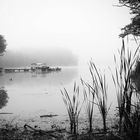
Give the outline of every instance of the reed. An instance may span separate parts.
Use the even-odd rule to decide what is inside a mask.
[[[101,115],[103,122],[103,128],[105,134],[107,130],[106,122],[108,111],[109,109],[107,105],[107,86],[106,79],[105,75],[102,76],[101,74],[94,63],[93,62],[91,59],[89,67],[92,79],[93,85],[92,87],[92,85],[88,85],[91,89],[94,94],[95,92],[97,103],[97,105]]]
[[[115,86],[117,98],[118,107],[119,121],[119,130],[120,134],[122,131],[122,127],[126,128],[131,125],[129,120],[130,120],[132,101],[132,94],[134,91],[133,83],[131,77],[134,66],[138,58],[139,46],[134,52],[134,54],[132,54],[132,51],[128,48],[126,49],[124,41],[124,39],[122,39],[122,47],[120,51],[119,52],[119,65],[118,65],[116,60],[116,56],[114,56],[115,68],[115,72],[114,76],[112,73],[112,78]],[[124,123],[123,121],[124,119]]]
[[[87,83],[81,79],[81,81],[83,89],[84,98],[86,111],[87,116],[88,120],[89,128],[89,132],[90,134],[93,130],[93,115],[94,109],[93,111],[94,107],[95,93],[96,92],[92,92],[94,91],[90,89],[92,88],[90,88],[88,83]]]
[[[132,99],[132,103],[131,105],[132,111],[129,113],[131,113],[129,117],[127,113],[126,111],[125,113],[125,118],[128,118],[129,125],[126,125],[126,129],[128,134],[129,134],[129,137],[133,140],[138,140],[140,137],[140,85],[139,87],[140,81],[140,76],[139,78],[140,70],[140,61],[139,58],[136,62],[136,64],[134,70],[132,71],[131,78],[133,86],[133,95],[134,95]]]
[[[67,110],[70,122],[70,132],[73,134],[77,134],[78,132],[78,121],[79,115],[81,111],[82,106],[83,102],[81,105],[79,98],[79,92],[80,94],[79,86],[76,85],[76,81],[74,84],[73,93],[73,95],[71,99],[70,96],[72,94],[68,93],[68,91],[64,88],[63,92],[61,89],[61,91],[63,100]]]

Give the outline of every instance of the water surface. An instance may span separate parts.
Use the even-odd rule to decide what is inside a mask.
[[[45,114],[50,112],[58,114],[62,114],[64,109],[61,108],[65,108],[64,107],[60,90],[63,87],[72,87],[73,84],[76,79],[78,79],[78,71],[76,67],[70,67],[66,68],[62,68],[62,70],[58,72],[42,73],[23,72],[17,73],[19,72],[13,73],[5,73],[1,74],[0,79],[0,86],[5,88],[8,94],[9,99],[8,100],[7,106],[3,107],[0,111],[1,112],[8,112],[16,114],[31,114],[43,111],[43,109]]]
[[[62,95],[61,94],[60,89],[66,88],[70,94],[70,96],[72,96],[73,86],[74,82],[80,83],[80,78],[84,78],[83,79],[88,82],[91,82],[91,77],[89,71],[88,66],[84,67],[66,67],[62,68],[62,70],[58,72],[44,73],[20,72],[21,73],[4,73],[0,75],[0,87],[4,87],[4,88],[7,92],[9,99],[8,97],[8,102],[0,111],[0,113],[14,113],[12,114],[1,114],[1,119],[13,119],[14,117],[18,118],[18,123],[22,117],[22,121],[23,125],[25,122],[23,123],[23,119],[25,120],[29,120],[29,122],[35,122],[36,126],[37,122],[46,128],[46,122],[48,121],[52,121],[54,124],[54,120],[48,120],[48,118],[40,118],[41,115],[53,114],[57,114],[59,116],[57,117],[53,117],[58,119],[59,120],[64,120],[68,119],[68,117],[66,109],[62,99]],[[112,105],[109,113],[111,114],[115,108],[116,104],[116,96],[113,87],[109,72],[105,75],[107,76],[108,90],[108,107],[112,102]],[[94,115],[101,123],[101,117],[98,116],[100,115],[98,111],[97,106],[95,106]],[[83,99],[83,96],[81,84],[80,85],[80,96],[80,100],[82,103]],[[85,114],[85,107],[83,107],[81,115],[83,117]]]

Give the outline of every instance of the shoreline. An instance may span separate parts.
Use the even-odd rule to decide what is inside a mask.
[[[41,124],[39,125],[40,122],[30,118],[30,122],[29,120],[24,120],[25,122],[20,123],[20,121],[15,118],[15,121],[14,119],[10,121],[3,120],[3,122],[1,122],[2,120],[0,119],[1,126],[0,129],[0,138],[3,139],[6,137],[8,140],[13,137],[22,140],[35,140],[33,139],[42,140],[68,140],[94,140],[103,140],[106,138],[108,139],[106,140],[110,140],[110,137],[115,137],[115,133],[116,130],[110,127],[109,129],[108,127],[108,131],[105,135],[102,130],[102,126],[98,127],[95,124],[94,126],[95,121],[97,124],[101,123],[101,119],[97,121],[98,120],[94,120],[93,123],[93,132],[91,133],[88,132],[88,123],[86,118],[79,118],[79,125],[78,134],[76,135],[71,134],[70,132],[69,125],[69,121],[67,117],[64,121],[60,121],[56,118],[59,116],[54,116],[56,117],[51,117],[41,118],[42,122],[46,123],[44,125],[43,127]],[[114,134],[113,136],[113,132],[115,132]],[[6,136],[5,134],[6,131]],[[44,130],[43,128],[44,126]]]
[[[69,130],[69,118],[67,114],[62,116],[57,114],[48,114],[32,116],[26,116],[10,114],[6,113],[2,114],[0,112],[0,123],[9,123],[14,124],[12,125],[18,124],[19,127],[23,127],[26,124],[28,124],[32,126],[32,127],[37,126],[43,130],[51,130],[54,125],[55,125],[55,127],[63,128],[63,124],[65,127],[65,129]],[[81,114],[79,117],[79,133],[83,133],[88,127],[88,122],[87,118],[85,114]],[[93,128],[96,129],[102,129],[103,125],[102,123],[102,119],[100,115],[101,114],[95,114],[93,117]],[[107,119],[107,126],[109,127],[113,125],[111,124],[114,124],[116,118],[112,116],[113,117],[109,116]]]

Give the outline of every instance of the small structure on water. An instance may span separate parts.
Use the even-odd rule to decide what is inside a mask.
[[[48,72],[59,71],[62,69],[58,67],[54,68],[52,68],[48,66],[44,63],[32,63],[30,67],[24,67],[12,68],[14,67],[10,68],[5,68],[4,67],[4,72],[8,73],[21,72]],[[3,69],[0,69],[0,72],[3,71]]]
[[[29,72],[30,70],[30,68],[28,67],[21,68],[23,67],[19,68],[15,68],[11,67],[13,68],[6,68],[3,70],[7,73],[18,72]]]
[[[44,63],[32,63],[31,66],[31,70],[34,71],[43,71],[41,72],[49,71],[47,72],[54,71],[59,71],[62,69],[57,67],[58,68],[52,68],[48,66]]]
[[[32,63],[31,66],[31,70],[34,71],[38,70],[45,71],[50,68],[48,66],[47,67],[45,63]]]

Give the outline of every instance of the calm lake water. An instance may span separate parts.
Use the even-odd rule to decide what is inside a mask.
[[[7,105],[0,110],[0,113],[14,113],[10,115],[7,114],[3,115],[1,114],[4,118],[8,116],[8,117],[12,116],[21,116],[24,118],[26,118],[48,114],[58,114],[62,119],[62,116],[66,116],[67,113],[63,102],[62,97],[60,90],[64,87],[71,93],[73,89],[74,80],[79,82],[81,77],[87,81],[90,77],[88,66],[86,67],[66,67],[62,68],[62,70],[58,72],[44,73],[20,72],[22,73],[4,73],[0,75],[0,87],[4,87],[4,88],[7,92],[9,98],[8,101]],[[114,104],[115,98],[115,93],[113,93],[113,95],[111,90],[109,93],[109,105],[112,101]]]

